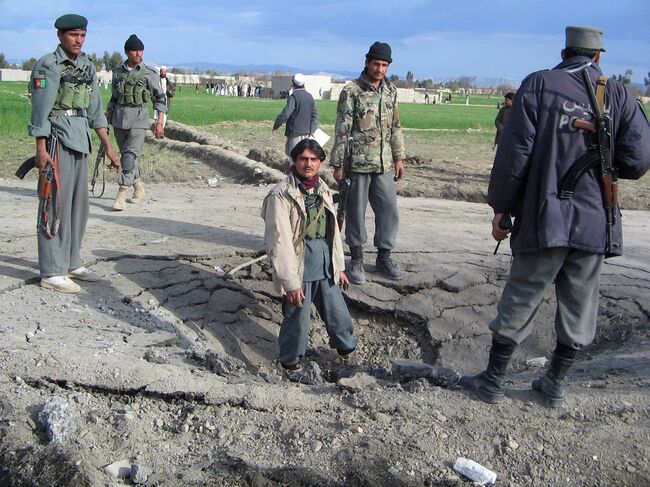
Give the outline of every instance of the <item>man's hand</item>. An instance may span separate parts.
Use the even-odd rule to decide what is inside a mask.
[[[155,138],[159,139],[164,137],[164,131],[163,124],[160,118],[159,117],[159,121],[154,127],[154,134]]]
[[[297,289],[292,291],[287,292],[286,296],[288,304],[301,308],[305,297],[302,288]]]
[[[395,175],[394,179],[395,181],[400,180],[403,176],[405,171],[403,162],[402,160],[399,160],[395,161]]]
[[[108,167],[109,171],[114,171],[119,173],[121,165],[120,159],[115,152],[111,146],[106,146],[106,155],[112,163]]]
[[[342,289],[347,290],[349,286],[349,279],[345,272],[340,272],[339,279],[339,284]]]
[[[46,137],[40,137],[36,139],[36,147],[35,166],[40,172],[45,168],[48,163],[52,164],[52,161],[49,155],[47,148]]]
[[[333,173],[333,177],[339,185],[341,181],[345,179],[345,173],[343,169],[344,168],[339,167],[334,169]]]
[[[499,224],[505,213],[496,213],[492,221],[492,234],[493,238],[497,241],[501,241],[507,238],[510,232],[510,229],[503,230],[505,229],[500,228]]]

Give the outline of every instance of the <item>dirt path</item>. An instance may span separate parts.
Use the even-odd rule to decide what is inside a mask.
[[[485,365],[488,328],[510,263],[506,245],[496,257],[488,234],[490,214],[485,204],[400,197],[401,225],[397,258],[407,271],[407,279],[397,284],[383,280],[368,267],[369,282],[347,293],[360,343],[356,365],[343,366],[328,347],[322,324],[315,321],[310,359],[300,383],[290,381],[275,364],[280,302],[271,289],[268,267],[255,266],[232,280],[223,280],[222,272],[257,254],[262,246],[259,206],[268,186],[237,185],[225,177],[216,188],[206,184],[148,184],[146,201],[119,214],[109,211],[116,188],[110,184],[104,199],[93,199],[83,256],[89,266],[106,276],[100,283],[84,283],[81,294],[65,296],[39,288],[34,230],[34,185],[0,180],[0,328],[3,339],[0,356],[0,485],[120,485],[128,483],[106,473],[102,467],[123,460],[122,473],[153,486],[244,485],[384,486],[465,485],[451,467],[457,457],[468,457],[496,471],[499,485],[644,485],[649,483],[650,387],[650,245],[647,239],[650,213],[624,212],[627,256],[607,262],[604,273],[598,335],[569,381],[570,393],[566,407],[556,410],[544,409],[528,386],[538,369],[525,366],[526,359],[548,355],[552,347],[553,296],[542,305],[535,334],[515,355],[506,401],[492,407],[450,386],[457,373],[476,372]],[[51,442],[43,425],[48,423],[61,442]]]

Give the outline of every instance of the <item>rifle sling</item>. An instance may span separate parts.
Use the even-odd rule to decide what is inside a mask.
[[[303,241],[308,233],[315,228],[318,223],[318,221],[323,214],[325,210],[325,203],[323,200],[315,217],[303,230],[296,239],[293,244],[295,249]]]

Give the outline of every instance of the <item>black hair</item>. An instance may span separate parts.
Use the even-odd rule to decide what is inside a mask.
[[[592,59],[601,51],[598,49],[592,49],[576,47],[566,47],[564,50],[564,54],[566,59],[577,56],[583,56]]]
[[[319,159],[322,163],[326,158],[326,154],[324,150],[316,140],[308,138],[302,140],[291,150],[290,155],[291,159],[295,162],[297,158],[303,151],[308,150],[312,151]]]
[[[504,95],[504,98],[509,100],[513,100],[515,95],[513,92],[509,92]]]

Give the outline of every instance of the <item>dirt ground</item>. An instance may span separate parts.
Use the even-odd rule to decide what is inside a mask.
[[[82,255],[87,265],[105,276],[99,283],[83,283],[79,295],[62,295],[39,288],[34,223],[36,204],[33,183],[0,179],[0,332],[0,485],[15,486],[205,486],[459,486],[472,484],[451,468],[458,457],[467,457],[496,472],[499,486],[634,486],[650,484],[650,244],[647,240],[650,212],[624,210],[626,256],[605,262],[596,341],[582,353],[569,382],[568,403],[561,409],[546,409],[528,385],[543,369],[527,364],[528,359],[548,357],[554,346],[552,292],[541,305],[532,337],[516,351],[508,378],[506,401],[489,406],[456,388],[458,374],[479,372],[484,367],[490,338],[488,327],[508,273],[509,253],[506,244],[495,257],[489,232],[490,210],[481,201],[490,164],[491,134],[467,134],[475,142],[455,149],[455,135],[408,133],[410,173],[400,187],[399,198],[401,224],[396,258],[408,274],[402,282],[387,281],[374,272],[372,247],[368,247],[367,283],[345,292],[360,343],[353,364],[344,364],[330,348],[323,325],[315,312],[310,352],[302,372],[289,377],[276,363],[280,300],[271,287],[269,266],[263,261],[226,280],[224,272],[259,254],[263,246],[259,204],[283,166],[282,136],[259,124],[218,125],[195,132],[171,123],[168,141],[149,142],[144,156],[147,198],[119,214],[110,210],[117,186],[110,178],[104,197],[91,199],[91,213]],[[447,161],[444,171],[424,161]],[[432,177],[426,181],[414,181],[416,174]]]

